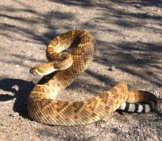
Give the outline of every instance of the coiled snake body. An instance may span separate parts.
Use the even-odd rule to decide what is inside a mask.
[[[40,75],[44,75],[42,79],[36,85],[29,95],[27,104],[29,116],[34,120],[45,124],[54,125],[62,125],[67,126],[88,124],[99,120],[118,109],[124,110],[132,112],[148,112],[156,107],[156,97],[152,94],[148,92],[142,91],[128,91],[128,87],[124,82],[120,82],[115,86],[111,89],[97,96],[87,100],[83,101],[64,101],[55,99],[57,95],[74,81],[77,76],[84,72],[93,59],[94,54],[95,50],[95,42],[93,36],[87,32],[83,30],[73,30],[59,35],[51,41],[47,48],[46,52],[49,62],[44,64],[38,65],[31,69],[31,73]],[[71,54],[60,53],[67,48],[74,48]],[[144,105],[135,103],[137,102],[144,102],[149,103]],[[134,102],[135,104],[130,104]]]

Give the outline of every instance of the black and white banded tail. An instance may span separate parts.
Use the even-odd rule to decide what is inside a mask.
[[[128,102],[123,103],[119,109],[118,110],[131,113],[147,113],[153,111],[155,108],[156,110],[157,105],[157,101],[151,101],[148,103],[126,103]]]

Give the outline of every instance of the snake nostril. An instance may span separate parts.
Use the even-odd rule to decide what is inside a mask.
[[[30,69],[30,73],[33,74],[35,73],[35,71],[32,67],[32,69]]]

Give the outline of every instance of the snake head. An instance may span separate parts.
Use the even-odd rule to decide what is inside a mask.
[[[37,68],[31,68],[30,71],[31,74],[38,75],[42,75],[43,71],[41,69]]]
[[[47,75],[55,71],[57,71],[53,66],[53,62],[47,62],[49,63],[39,64],[30,69],[30,73],[36,75],[41,75],[42,76]]]

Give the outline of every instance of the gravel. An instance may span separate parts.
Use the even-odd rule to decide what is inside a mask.
[[[51,39],[61,33],[75,28],[84,29],[93,34],[96,40],[96,54],[93,62],[83,75],[78,77],[75,82],[66,89],[58,98],[73,100],[83,100],[99,94],[113,86],[119,81],[125,81],[128,85],[130,89],[137,89],[146,90],[152,92],[158,97],[162,97],[162,54],[162,2],[159,0],[150,1],[152,0],[143,1],[137,0],[132,1],[122,0],[115,1],[95,0],[85,1],[65,0],[61,1],[57,0],[54,1],[50,0],[30,0],[26,1],[22,0],[7,0],[0,2],[0,77],[0,140],[3,141],[68,141],[128,141],[162,141],[162,116],[161,112],[154,112],[146,114],[120,114],[116,112],[100,121],[84,126],[65,127],[44,125],[33,121],[29,118],[26,107],[27,103],[26,100],[29,93],[40,78],[39,76],[34,76],[29,73],[29,69],[35,65],[46,61],[45,54],[45,49]]]

